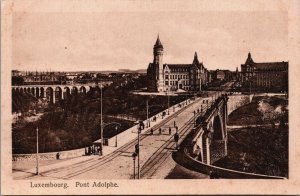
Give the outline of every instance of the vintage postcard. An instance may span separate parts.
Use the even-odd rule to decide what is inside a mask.
[[[1,195],[31,195],[152,194],[201,194],[300,194],[299,100],[300,1],[262,0],[247,1],[233,0],[225,1],[135,0],[114,1],[102,0],[89,1],[77,0],[1,0]]]

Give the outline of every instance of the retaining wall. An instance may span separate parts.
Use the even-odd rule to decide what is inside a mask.
[[[285,179],[284,177],[274,176],[264,175],[251,173],[243,172],[235,170],[228,169],[206,164],[197,160],[196,160],[189,155],[187,153],[187,149],[183,147],[183,150],[179,151],[178,152],[173,154],[173,157],[176,162],[185,167],[191,170],[203,173],[209,175],[210,172],[213,171],[217,173],[219,177],[223,178],[234,179]]]
[[[234,95],[229,95],[228,98],[227,107],[228,105],[228,115],[232,112],[240,107],[245,105],[251,103],[253,96],[253,94],[248,95],[238,94],[232,94]]]
[[[60,159],[64,159],[77,157],[81,156],[85,154],[85,148],[80,148],[82,149],[78,149],[66,151],[59,151],[60,157]],[[12,156],[12,160],[15,161],[26,161],[36,160],[36,154],[13,154]],[[56,156],[57,152],[51,152],[49,153],[39,153],[39,160],[52,160],[56,159]]]

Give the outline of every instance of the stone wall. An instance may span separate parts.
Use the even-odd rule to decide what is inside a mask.
[[[222,158],[226,156],[225,146],[227,145],[225,140],[216,140],[212,142],[210,147],[211,151],[210,164],[212,164]]]
[[[242,106],[246,105],[250,103],[251,103],[253,96],[253,94],[248,95],[238,94],[232,94],[234,95],[229,95],[228,98],[229,98],[227,103],[228,109],[228,115],[230,115],[230,113]]]
[[[183,150],[181,150],[174,154],[173,155],[174,160],[179,164],[188,169],[208,175],[213,171],[221,178],[236,179],[285,179],[284,177],[276,176],[271,176],[259,174],[250,173],[234,170],[219,167],[211,165],[206,164],[197,160],[196,160],[189,155],[187,153],[187,149],[183,147]]]
[[[82,149],[78,149],[67,151],[61,151],[59,152],[60,156],[59,155],[60,159],[64,159],[77,157],[81,156],[85,154],[85,148],[80,148]],[[36,160],[36,154],[13,154],[12,156],[12,160],[15,161],[24,161],[29,160],[27,161]],[[56,156],[57,152],[51,152],[49,153],[39,153],[39,160],[52,160],[56,159]]]

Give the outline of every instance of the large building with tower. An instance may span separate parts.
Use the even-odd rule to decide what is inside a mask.
[[[198,57],[195,51],[193,62],[189,64],[165,64],[163,60],[164,48],[158,36],[154,46],[153,51],[154,58],[152,63],[149,64],[147,71],[148,91],[153,92],[166,92],[183,90],[184,91],[201,91],[203,86],[207,85],[208,79],[208,70],[204,66],[202,62],[199,62]]]
[[[269,62],[257,63],[252,59],[250,51],[245,63],[241,65],[241,81],[243,89],[250,91],[276,92],[288,92],[288,62],[283,61],[281,62]]]

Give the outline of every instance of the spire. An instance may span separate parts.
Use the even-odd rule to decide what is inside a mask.
[[[194,57],[193,64],[199,64],[198,55],[197,57],[197,52],[195,51]]]
[[[254,63],[254,62],[251,56],[251,54],[249,51],[248,56],[248,57],[245,63],[246,64],[250,64]]]
[[[159,34],[158,34],[156,42],[154,46],[156,48],[163,48],[163,46],[159,38]]]

